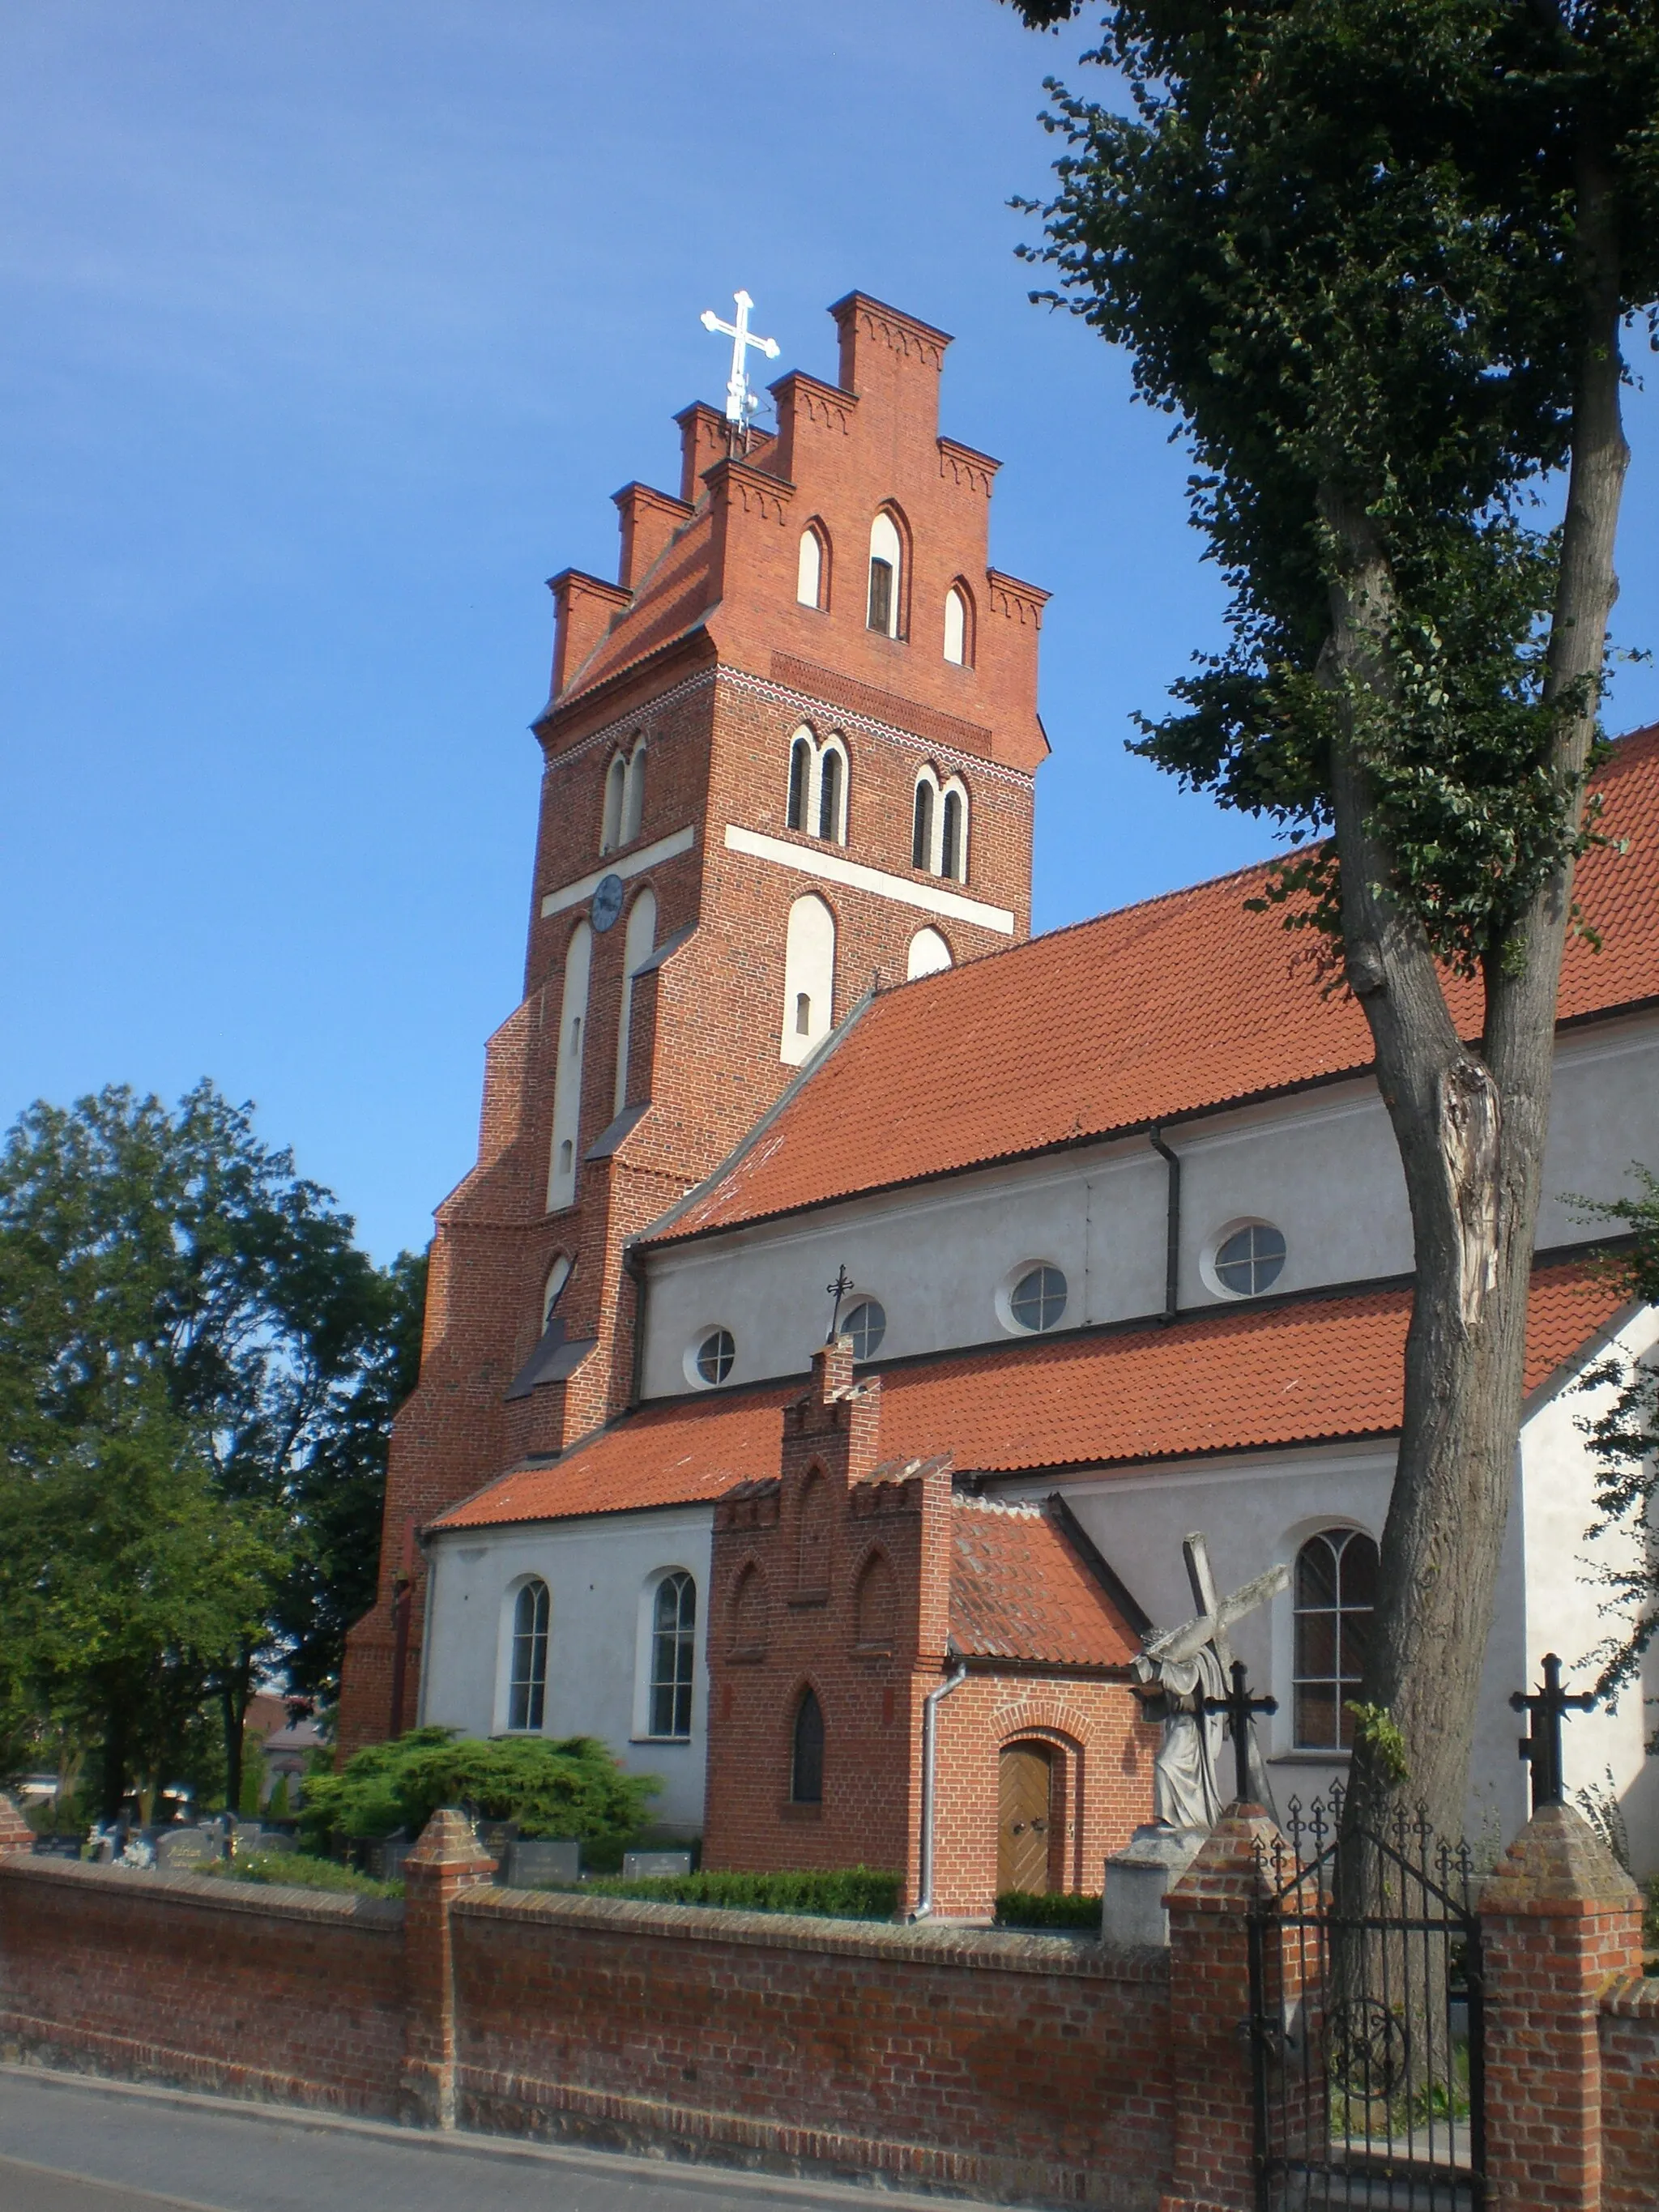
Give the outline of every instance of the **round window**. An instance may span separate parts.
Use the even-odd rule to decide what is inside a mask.
[[[1237,1296],[1253,1296],[1266,1291],[1278,1279],[1284,1267],[1287,1248],[1284,1235],[1276,1226],[1256,1221],[1246,1224],[1230,1234],[1217,1249],[1213,1262],[1214,1276],[1224,1290]]]
[[[735,1340],[729,1329],[720,1328],[708,1333],[698,1346],[695,1363],[697,1375],[704,1383],[714,1386],[721,1383],[730,1376],[735,1359]]]
[[[1015,1323],[1024,1329],[1040,1333],[1055,1327],[1063,1316],[1067,1299],[1067,1282],[1061,1270],[1045,1263],[1028,1270],[1017,1282],[1009,1297],[1009,1310]]]
[[[884,1336],[886,1323],[884,1310],[879,1302],[872,1298],[865,1298],[858,1303],[842,1322],[840,1333],[851,1337],[855,1360],[865,1361],[875,1356]]]

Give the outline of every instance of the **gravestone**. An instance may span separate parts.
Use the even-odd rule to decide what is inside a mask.
[[[158,1869],[184,1871],[199,1866],[217,1862],[222,1855],[221,1841],[217,1832],[198,1826],[182,1826],[161,1832],[155,1840],[155,1861]]]
[[[519,1888],[578,1882],[580,1872],[580,1844],[578,1839],[538,1839],[509,1840],[505,1849],[496,1878],[499,1881]]]
[[[645,1850],[624,1852],[623,1863],[623,1880],[672,1879],[689,1875],[692,1871],[690,1850]]]
[[[413,1840],[405,1830],[401,1829],[369,1844],[367,1854],[368,1874],[375,1880],[390,1881],[402,1879],[404,1862],[412,1846]]]

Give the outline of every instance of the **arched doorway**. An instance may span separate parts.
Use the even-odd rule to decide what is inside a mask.
[[[1049,1848],[1053,1771],[1051,1749],[1042,1743],[1026,1740],[1003,1747],[999,1762],[998,1893],[1013,1890],[1045,1893],[1049,1888]]]

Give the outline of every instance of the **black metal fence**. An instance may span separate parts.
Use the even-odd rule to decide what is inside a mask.
[[[1305,1812],[1293,1801],[1273,1848],[1257,1847],[1263,1889],[1249,1917],[1253,2085],[1258,2212],[1303,2212],[1303,2208],[1362,2207],[1368,2212],[1480,2212],[1484,2194],[1483,2033],[1480,1933],[1470,1898],[1475,1874],[1468,1846],[1439,1840],[1426,1820],[1401,1812],[1378,1833],[1367,1832],[1338,1847],[1342,1802],[1340,1787]]]

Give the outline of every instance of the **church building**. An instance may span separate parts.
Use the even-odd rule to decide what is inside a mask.
[[[1182,1540],[1200,1530],[1226,1589],[1286,1562],[1290,1585],[1231,1631],[1255,1686],[1279,1698],[1263,1743],[1275,1794],[1306,1797],[1342,1773],[1397,1438],[1412,1254],[1405,1191],[1358,1006],[1323,994],[1298,939],[1249,905],[1264,872],[1251,870],[1030,939],[1033,781],[1048,749],[1036,702],[1043,592],[988,565],[993,460],[939,431],[942,332],[857,293],[836,304],[837,378],[784,375],[768,434],[687,407],[678,493],[624,486],[617,580],[556,575],[552,696],[533,726],[545,762],[522,999],[489,1043],[477,1166],[438,1210],[421,1379],[395,1425],[377,1606],[351,1632],[338,1737],[345,1753],[423,1720],[477,1732],[594,1733],[662,1784],[662,1828],[702,1838],[706,1866],[896,1869],[912,1909],[979,1913],[1000,1888],[1098,1890],[1103,1857],[1150,1815],[1154,1741],[1129,1682],[1144,1632],[1192,1612]],[[1584,1542],[1593,1484],[1578,1380],[1615,1341],[1640,1355],[1659,1335],[1595,1271],[1578,1197],[1620,1195],[1636,1160],[1659,1166],[1659,730],[1623,739],[1601,776],[1610,844],[1583,863],[1579,899],[1601,943],[1575,938],[1566,955],[1516,1496],[1484,1687],[1470,1833],[1508,1836],[1525,1815],[1508,1698],[1553,1648],[1575,1669],[1605,1632]],[[1640,1697],[1570,1724],[1570,1782],[1613,1780],[1636,1839],[1659,1851]]]

